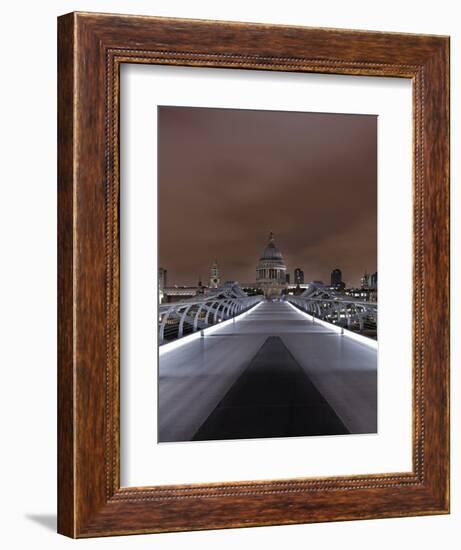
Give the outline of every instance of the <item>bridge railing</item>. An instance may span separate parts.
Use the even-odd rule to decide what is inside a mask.
[[[348,329],[361,332],[366,331],[376,332],[378,319],[378,304],[374,302],[366,302],[333,298],[309,297],[301,296],[287,296],[286,300],[305,312],[317,318]]]
[[[159,310],[158,331],[159,329],[159,345],[181,338],[186,335],[199,331],[231,318],[233,318],[245,312],[262,300],[263,296],[239,296],[231,295],[218,297],[214,296],[181,302],[160,305]]]

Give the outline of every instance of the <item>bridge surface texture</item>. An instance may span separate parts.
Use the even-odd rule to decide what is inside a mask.
[[[159,367],[159,442],[178,441],[319,435],[373,433],[377,431],[377,350],[311,320],[286,302],[262,302],[241,319],[237,317],[235,321],[161,355]]]

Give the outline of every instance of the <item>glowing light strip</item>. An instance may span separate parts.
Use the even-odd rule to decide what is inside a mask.
[[[349,330],[317,318],[299,309],[290,302],[288,300],[287,302],[290,306],[299,313],[307,318],[312,321],[326,327],[335,332],[343,335],[359,342],[373,348],[377,350],[378,348],[378,343],[377,341],[359,334],[353,332]]]
[[[256,308],[262,304],[262,300],[243,313],[235,317],[206,328],[195,332],[189,335],[183,337],[175,341],[164,344],[159,347],[159,356],[163,355],[195,340],[202,338],[202,333],[206,336],[242,319],[250,313],[255,311]]]

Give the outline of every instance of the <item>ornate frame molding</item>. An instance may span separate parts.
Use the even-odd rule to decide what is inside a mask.
[[[449,417],[448,394],[449,320],[448,305],[449,236],[448,38],[439,37],[141,17],[74,13],[59,18],[59,156],[58,177],[59,199],[59,532],[74,537],[383,517],[447,513],[449,497]],[[413,471],[392,474],[153,487],[120,487],[119,396],[119,104],[121,63],[160,64],[410,78],[413,82],[414,136],[413,447]]]

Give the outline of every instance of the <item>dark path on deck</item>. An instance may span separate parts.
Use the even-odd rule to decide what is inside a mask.
[[[317,389],[278,336],[269,336],[244,371],[194,435],[193,440],[212,440],[301,436],[346,434],[350,433],[329,404]]]

